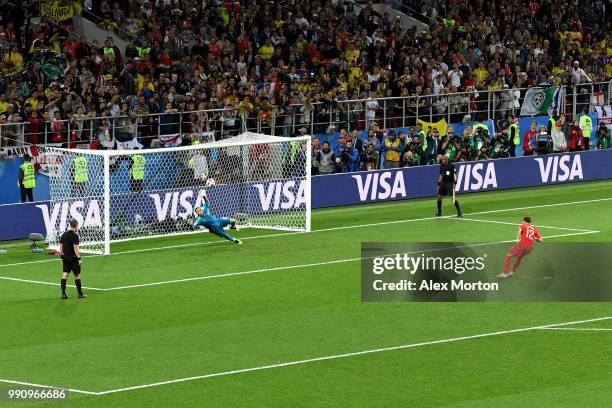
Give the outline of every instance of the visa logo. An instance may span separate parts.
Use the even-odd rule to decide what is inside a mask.
[[[475,191],[484,190],[490,188],[497,188],[498,186],[494,162],[485,163],[479,162],[474,164],[466,164],[459,167],[457,177],[456,191]]]
[[[576,179],[583,179],[583,173],[580,155],[576,154],[577,155],[570,155],[552,156],[544,158],[538,157],[533,159],[538,162],[542,183],[570,181]]]
[[[193,205],[192,205],[194,194],[193,190],[188,190],[181,192],[170,192],[163,194],[149,194],[149,197],[153,199],[155,209],[158,221],[161,222],[165,221],[169,216],[173,219],[181,218],[184,219],[193,213],[193,210],[197,207],[202,205],[202,198],[198,195]]]
[[[356,182],[359,196],[361,202],[368,200],[378,200],[393,199],[397,197],[406,197],[406,191],[403,171],[390,172],[392,171],[386,171],[384,172],[369,172],[364,174],[352,175]]]
[[[87,202],[80,200],[75,201],[57,202],[50,208],[47,204],[35,205],[41,210],[47,234],[48,236],[52,233],[63,232],[68,229],[68,222],[72,219],[76,219],[82,228],[93,227],[102,228],[102,219],[98,200],[91,200]]]
[[[273,182],[266,185],[262,184],[254,184],[254,187],[258,190],[260,202],[263,211],[266,212],[271,210],[288,209],[297,209],[306,205],[305,188],[305,180],[300,180],[299,185],[296,186],[296,181],[292,180],[282,182]]]

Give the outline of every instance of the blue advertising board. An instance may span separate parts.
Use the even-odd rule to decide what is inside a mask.
[[[456,164],[458,177],[457,192],[474,192],[537,186],[552,184],[612,178],[612,166],[608,165],[612,157],[612,149],[594,151],[503,159],[461,163]],[[433,165],[387,170],[339,174],[313,177],[312,207],[316,208],[405,199],[429,197],[436,195],[436,190],[439,173],[439,166]]]

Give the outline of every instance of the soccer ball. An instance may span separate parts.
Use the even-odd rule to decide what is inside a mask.
[[[206,182],[206,186],[209,187],[215,186],[216,185],[216,181],[212,178],[208,178]]]

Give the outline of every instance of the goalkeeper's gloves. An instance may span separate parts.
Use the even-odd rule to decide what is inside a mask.
[[[207,196],[206,193],[207,192],[203,189],[201,189],[198,194],[199,197],[203,198]]]

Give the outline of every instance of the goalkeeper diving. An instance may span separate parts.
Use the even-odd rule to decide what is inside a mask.
[[[200,195],[205,203],[200,207],[196,207],[194,211],[196,215],[195,221],[193,224],[193,228],[200,226],[202,226],[208,229],[210,233],[226,239],[237,244],[242,244],[242,241],[237,239],[226,232],[223,228],[229,225],[231,229],[237,230],[236,223],[236,219],[228,217],[217,217],[211,214],[209,207],[209,202],[208,198],[204,192],[201,192]]]

